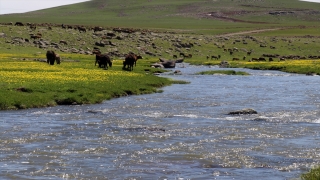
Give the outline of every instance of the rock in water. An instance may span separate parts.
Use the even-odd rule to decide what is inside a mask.
[[[244,109],[236,111],[232,111],[227,114],[231,115],[235,115],[246,114],[258,114],[256,113],[258,112],[253,109],[247,108],[249,109]]]

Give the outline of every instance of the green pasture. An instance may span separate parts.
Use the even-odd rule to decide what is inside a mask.
[[[83,104],[88,104],[99,103],[105,100],[112,98],[136,94],[140,94],[160,92],[159,88],[176,82],[153,75],[156,72],[160,72],[163,70],[153,69],[149,68],[150,61],[140,61],[133,71],[127,71],[122,69],[122,60],[114,60],[112,67],[105,70],[94,65],[94,56],[67,54],[61,54],[62,60],[61,64],[52,66],[38,59],[45,59],[45,54],[40,54],[36,56],[28,54],[4,54],[0,55],[0,72],[1,76],[0,91],[0,110],[11,109],[21,109],[60,105]]]
[[[320,7],[320,3],[313,3],[303,2],[296,0],[267,0],[269,1],[239,0],[195,1],[194,0],[172,1],[168,0],[156,1],[139,0],[134,2],[130,1],[108,0],[91,0],[91,1],[70,5],[46,9],[22,14],[1,15],[1,23],[19,21],[23,22],[69,24],[77,24],[95,26],[97,25],[105,27],[124,27],[148,29],[166,29],[186,31],[190,31],[200,33],[214,33],[233,32],[237,30],[277,27],[282,27],[304,25],[310,26],[316,25],[320,17],[319,11]],[[295,12],[293,13],[278,15],[272,15],[269,13],[275,11]],[[215,13],[231,19],[223,19],[208,15]],[[232,19],[237,19],[241,21],[230,20]]]

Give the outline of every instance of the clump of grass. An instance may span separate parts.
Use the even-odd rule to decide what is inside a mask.
[[[319,180],[320,178],[320,167],[312,169],[310,171],[301,175],[301,179],[304,180]]]
[[[195,74],[200,75],[210,75],[217,74],[232,75],[250,75],[249,73],[240,71],[228,70],[213,70],[209,71],[203,71]]]
[[[189,84],[191,83],[187,81],[177,80],[172,80],[172,83],[175,84]]]

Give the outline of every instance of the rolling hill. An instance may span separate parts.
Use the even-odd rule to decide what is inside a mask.
[[[287,26],[312,26],[319,25],[320,17],[320,4],[316,3],[304,2],[296,0],[202,0],[198,1],[192,0],[178,0],[180,1],[164,0],[159,1],[151,0],[132,0],[128,1],[122,0],[92,0],[90,1],[76,4],[57,7],[42,10],[19,14],[1,15],[1,23],[20,21],[24,22],[43,23],[72,24],[78,24],[91,26],[116,27],[123,27],[153,29],[167,29],[185,31],[195,31],[203,33],[208,33],[235,32],[249,29],[282,27]]]

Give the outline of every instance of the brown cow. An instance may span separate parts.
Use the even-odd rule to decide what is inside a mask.
[[[108,68],[108,63],[111,68],[112,66],[112,62],[110,58],[107,54],[103,54],[99,53],[100,54],[96,54],[96,58],[95,65],[95,67],[98,62],[98,67],[101,68],[109,69]]]
[[[125,58],[125,60],[123,62],[123,69],[128,69],[131,71],[133,70],[133,65],[137,66],[136,65],[136,61],[139,59],[143,59],[142,56],[134,54],[135,53],[129,53]],[[127,68],[126,67],[127,65]]]
[[[61,58],[59,54],[56,54],[55,60],[57,64],[60,64],[61,62]]]

